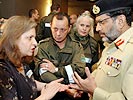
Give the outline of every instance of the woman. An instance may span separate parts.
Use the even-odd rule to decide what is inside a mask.
[[[81,60],[85,62],[86,62],[86,64],[89,68],[91,70],[92,65],[98,61],[99,53],[99,49],[97,41],[93,38],[94,34],[94,30],[93,28],[94,24],[94,20],[93,19],[90,15],[90,13],[88,13],[87,11],[85,12],[79,16],[76,22],[76,26],[75,29],[76,31],[74,33],[70,34],[72,38],[73,38],[81,43],[83,47],[84,51],[86,57]]]
[[[37,43],[35,39],[36,33],[35,35],[35,31],[36,23],[30,20],[29,19],[29,18],[22,16],[14,16],[10,18],[9,18],[5,24],[4,30],[0,42],[0,100],[48,100],[52,98],[58,91],[63,91],[61,88],[62,85],[59,83],[57,82],[61,82],[64,79],[60,79],[52,82],[46,85],[46,83],[42,83],[35,80],[34,80],[32,71],[30,70],[28,65],[32,59],[36,46],[37,48]],[[41,95],[37,98],[36,97],[36,93],[37,91],[41,91]]]

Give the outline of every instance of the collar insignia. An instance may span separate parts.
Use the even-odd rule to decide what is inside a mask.
[[[117,47],[118,46],[119,46],[125,42],[123,41],[125,40],[121,39],[119,40],[115,43]]]

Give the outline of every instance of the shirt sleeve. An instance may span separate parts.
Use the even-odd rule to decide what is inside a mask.
[[[5,69],[0,66],[0,100],[18,100],[16,88],[14,81],[10,73],[11,72],[9,72]]]

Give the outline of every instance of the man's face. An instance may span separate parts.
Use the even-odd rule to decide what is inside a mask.
[[[72,14],[70,17],[70,22],[72,25],[76,22],[77,18],[77,15],[76,14]]]
[[[58,43],[63,43],[66,39],[68,32],[69,34],[70,28],[68,24],[68,21],[66,17],[63,18],[63,20],[59,20],[55,18],[57,17],[54,17],[52,23],[51,22],[51,27],[52,35],[53,37],[57,44]]]
[[[97,17],[96,18],[97,27],[96,25],[96,31],[98,31],[101,37],[104,42],[108,42],[111,43],[112,42],[120,36],[120,32],[118,30],[118,25],[116,20],[118,19],[114,19],[109,16],[105,14],[101,15]]]
[[[39,20],[40,15],[39,14],[38,10],[35,10],[34,17],[35,20]]]

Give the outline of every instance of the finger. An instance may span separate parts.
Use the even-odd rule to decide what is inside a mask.
[[[77,90],[81,90],[79,86],[76,84],[70,84],[69,87],[70,87]]]
[[[43,61],[48,62],[46,63],[51,62],[47,59],[43,59]]]
[[[64,80],[64,78],[61,78],[56,80],[53,82],[58,82],[58,83]]]
[[[76,78],[74,74],[72,76],[76,84],[77,83],[79,86],[79,82]]]
[[[77,72],[74,72],[75,78],[76,78],[79,83],[82,79],[78,74]]]
[[[85,67],[85,72],[88,78],[90,78],[91,75],[88,67]]]

